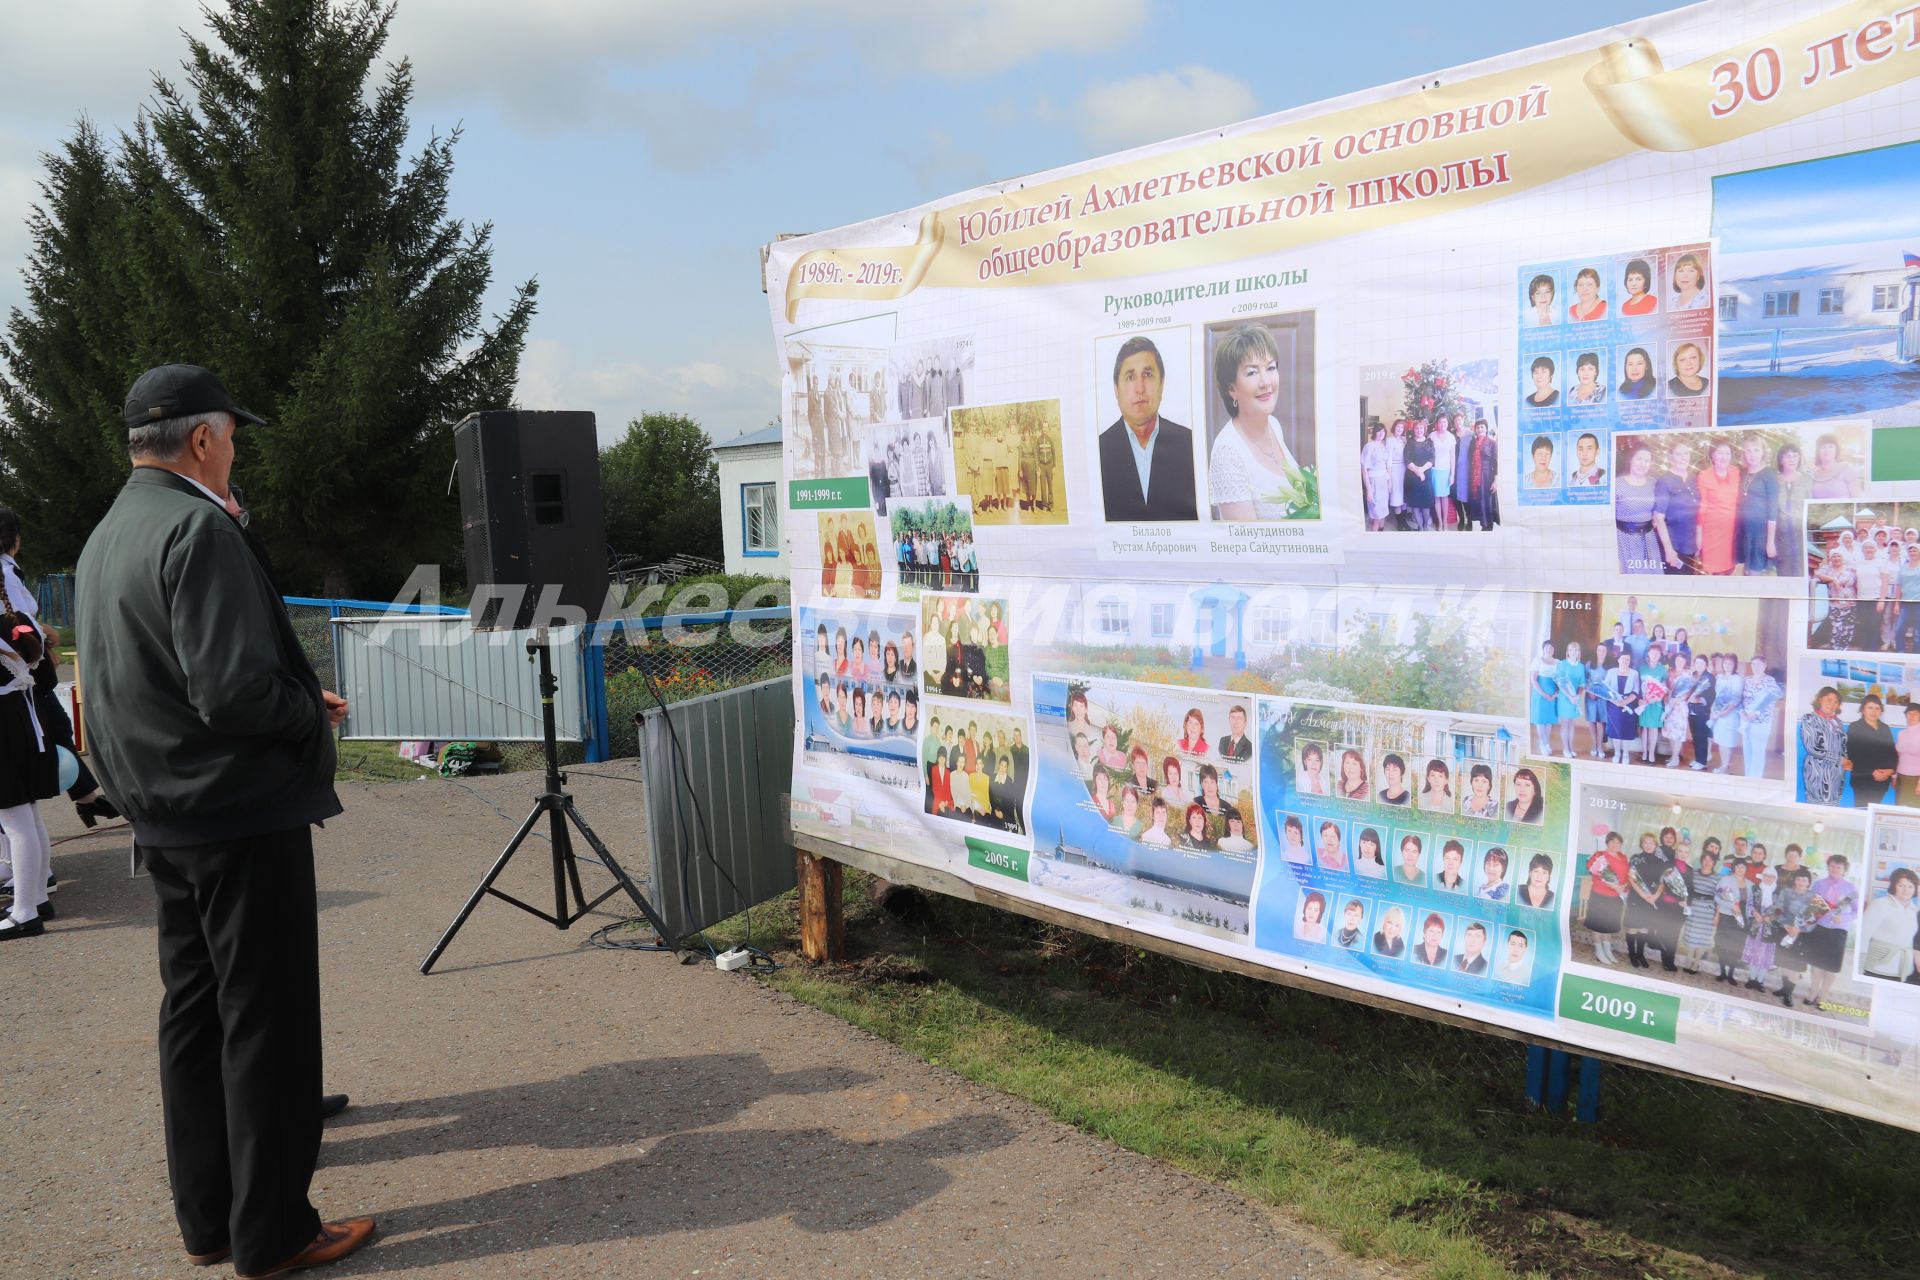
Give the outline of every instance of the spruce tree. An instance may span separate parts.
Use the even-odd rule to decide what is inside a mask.
[[[110,155],[88,123],[53,157],[33,221],[27,305],[12,312],[0,350],[0,500],[22,509],[40,566],[70,563],[128,467],[116,406],[133,377],[149,365],[176,360],[207,365],[269,425],[245,428],[236,473],[286,586],[338,595],[389,590],[417,563],[457,556],[458,510],[446,496],[453,423],[472,410],[510,405],[536,288],[529,279],[489,325],[481,307],[491,276],[491,224],[470,227],[446,215],[457,133],[430,136],[410,159],[404,154],[413,81],[408,61],[380,62],[395,8],[382,0],[237,0],[205,13],[211,39],[189,38],[182,86],[156,76],[155,97]]]
[[[47,156],[42,202],[28,219],[33,248],[25,273],[27,310],[14,309],[0,352],[12,376],[0,380],[0,503],[18,510],[26,523],[22,558],[43,568],[71,563],[86,535],[116,491],[126,471],[125,431],[118,427],[118,403],[133,375],[133,312],[116,277],[129,207],[123,178],[92,125],[83,121],[58,153]]]

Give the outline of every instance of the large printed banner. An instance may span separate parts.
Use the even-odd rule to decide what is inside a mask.
[[[1409,1006],[1920,1129],[1920,34],[1920,10],[1890,5],[1722,1],[770,245],[766,274],[780,376],[797,627],[795,829],[943,870],[1051,908]]]

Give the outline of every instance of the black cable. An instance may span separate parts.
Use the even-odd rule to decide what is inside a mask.
[[[751,901],[714,853],[704,809],[693,786],[687,764],[687,754],[670,712],[651,673],[642,661],[638,669],[667,726],[681,780],[693,805],[704,849],[694,846],[680,805],[673,806],[683,846],[696,848],[745,905],[744,911],[745,937],[740,949],[750,953],[750,968],[767,973],[783,968],[768,952],[752,945]],[[670,952],[676,949],[667,943],[615,942],[608,935],[614,930],[637,922],[637,916],[611,922],[590,935],[589,944],[601,949]],[[680,869],[682,908],[687,919],[693,918],[690,890],[690,869],[683,854]],[[569,767],[567,774],[644,786],[642,779]],[[511,820],[506,813],[473,788],[450,778],[445,778],[490,807],[504,819]],[[718,959],[711,944],[700,937],[699,942],[710,958]],[[755,740],[756,765],[760,764],[759,743]]]
[[[677,948],[664,942],[615,941],[610,936],[613,931],[627,926],[647,923],[639,917],[630,917],[613,921],[595,930],[589,937],[589,944],[600,949],[649,952],[672,953]],[[700,939],[700,946],[704,947],[710,959],[715,956],[711,945]],[[678,949],[691,949],[684,946]]]

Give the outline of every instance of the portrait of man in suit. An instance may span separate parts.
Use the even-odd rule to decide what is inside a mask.
[[[1098,436],[1105,518],[1109,521],[1192,521],[1198,519],[1191,430],[1160,416],[1166,378],[1165,365],[1158,347],[1146,336],[1134,336],[1120,346],[1114,368],[1114,390],[1121,417]]]
[[[1218,739],[1217,751],[1222,758],[1231,761],[1244,761],[1250,759],[1252,754],[1252,743],[1246,732],[1247,726],[1247,712],[1242,706],[1234,705],[1229,712],[1229,732]]]

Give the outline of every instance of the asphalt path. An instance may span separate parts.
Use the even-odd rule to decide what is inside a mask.
[[[328,1088],[353,1094],[354,1107],[330,1123],[312,1196],[323,1217],[376,1215],[380,1236],[363,1254],[313,1275],[524,1276],[1169,1276],[1372,1277],[1389,1274],[1239,1196],[1056,1122],[1029,1105],[980,1087],[735,973],[587,946],[588,924],[563,933],[492,900],[484,903],[430,977],[416,972],[420,961],[530,805],[535,775],[517,774],[454,785],[432,781],[342,787],[347,813],[316,834]],[[42,806],[56,840],[59,916],[44,937],[7,944],[0,956],[0,1015],[11,1032],[0,1075],[5,1150],[0,1275],[126,1277],[210,1275],[187,1265],[169,1204],[154,1045],[158,987],[150,884],[129,874],[125,829],[85,833],[63,798]],[[632,869],[645,867],[635,787],[597,778],[574,779],[581,810]],[[532,841],[502,884],[533,901],[550,894],[545,844]]]

